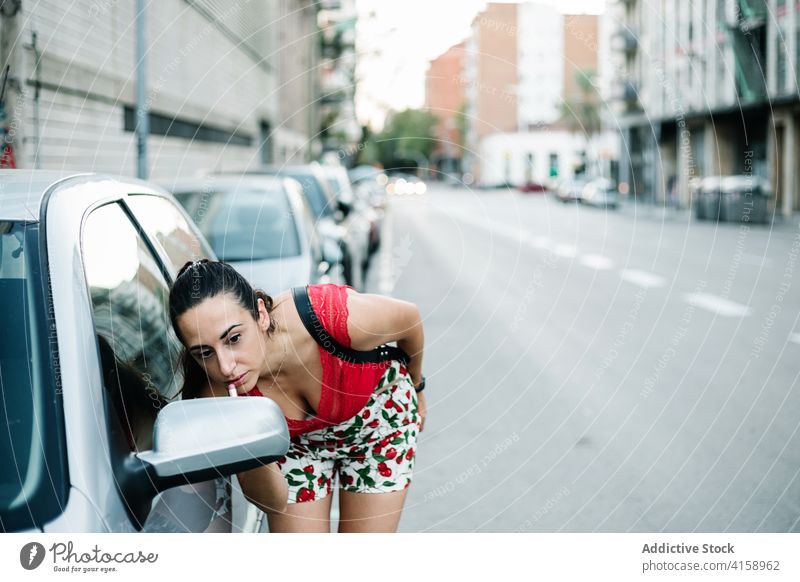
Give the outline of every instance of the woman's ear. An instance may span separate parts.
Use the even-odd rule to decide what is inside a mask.
[[[257,305],[259,316],[258,321],[259,327],[261,327],[263,331],[267,331],[270,326],[270,317],[263,299],[259,297],[257,300]]]

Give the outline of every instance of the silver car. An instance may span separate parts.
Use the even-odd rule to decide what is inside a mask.
[[[323,259],[320,238],[314,227],[314,220],[299,183],[292,179],[268,176],[211,175],[203,179],[178,182],[167,186],[186,210],[219,258],[231,264],[254,285],[273,295],[293,287],[324,281],[330,270],[330,265]]]
[[[287,450],[288,434],[281,410],[268,399],[180,399],[179,345],[171,329],[167,306],[169,285],[184,262],[214,255],[172,196],[144,182],[101,175],[12,170],[0,172],[0,298],[4,331],[0,344],[0,414],[7,424],[0,433],[0,531],[86,532],[143,531],[257,531],[262,515],[231,488],[236,482],[223,477],[275,460]]]

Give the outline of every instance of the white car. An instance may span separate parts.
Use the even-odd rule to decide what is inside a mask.
[[[347,171],[342,166],[322,166],[329,189],[335,196],[343,216],[341,224],[345,231],[345,236],[352,263],[346,271],[346,277],[350,285],[359,290],[364,290],[369,262],[372,253],[377,247],[377,243],[372,241],[377,240],[378,217],[367,201],[355,193],[350,182]]]
[[[320,281],[329,272],[329,264],[323,260],[319,235],[313,227],[314,219],[302,193],[300,184],[290,178],[225,174],[171,184],[169,188],[191,217],[218,257],[232,265],[255,286],[274,296],[287,289]]]
[[[185,261],[214,257],[208,245],[171,195],[145,182],[102,175],[15,170],[0,171],[0,297],[4,333],[0,342],[0,415],[7,424],[0,433],[0,532],[259,531],[264,516],[240,495],[225,476],[274,461],[288,450],[288,431],[280,408],[270,399],[227,398],[180,400],[179,344],[171,328],[167,302],[170,284]]]

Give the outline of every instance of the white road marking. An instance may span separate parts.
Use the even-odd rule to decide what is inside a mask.
[[[620,275],[622,279],[626,281],[647,289],[654,288],[663,287],[665,283],[664,278],[646,271],[631,269],[626,269],[621,271]]]
[[[550,249],[553,247],[553,243],[550,237],[544,236],[537,236],[530,239],[529,243],[532,247],[540,249]]]
[[[763,266],[767,268],[771,268],[774,262],[770,259],[759,255],[754,254],[744,253],[741,257],[741,263],[754,266]]]
[[[580,262],[582,265],[596,270],[610,270],[614,265],[613,261],[607,257],[600,255],[588,254],[581,257]]]
[[[568,244],[557,244],[552,250],[553,254],[559,256],[568,258],[575,257],[577,253],[576,247]]]
[[[702,293],[689,293],[683,295],[684,300],[693,305],[725,317],[741,317],[749,315],[751,311],[749,307],[712,294]]]
[[[789,335],[789,341],[795,343],[800,344],[800,332],[796,332]]]

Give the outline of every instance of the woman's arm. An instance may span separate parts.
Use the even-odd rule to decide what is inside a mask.
[[[396,341],[398,347],[407,353],[410,358],[408,369],[413,383],[416,387],[422,380],[422,365],[424,346],[424,331],[419,309],[415,304],[393,298],[369,294],[361,294],[354,291],[348,291],[348,331],[351,341],[351,348],[359,350],[368,350],[389,342]],[[423,393],[418,393],[418,411],[421,418],[421,431],[424,426],[427,410]]]
[[[281,513],[286,510],[288,495],[288,487],[287,482],[276,463],[271,464],[237,474],[240,485],[246,499],[266,513]]]
[[[420,314],[416,304],[379,295],[362,294],[348,290],[348,331],[351,341],[351,348],[359,350],[368,350],[389,342],[396,341],[398,347],[404,350],[411,358],[408,367],[413,383],[418,385],[422,378],[422,361],[424,345],[424,333]]]

